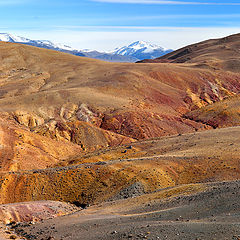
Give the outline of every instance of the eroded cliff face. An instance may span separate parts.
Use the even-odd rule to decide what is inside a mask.
[[[67,159],[75,156],[79,156],[87,152],[113,146],[130,143],[135,140],[126,137],[105,131],[86,123],[78,121],[78,122],[69,124],[68,131],[59,126],[50,131],[43,132],[44,130],[38,134],[33,131],[30,131],[30,128],[20,124],[15,121],[15,116],[13,117],[7,113],[1,113],[0,120],[0,150],[1,162],[0,161],[1,171],[14,171],[34,169],[42,169],[53,166],[63,159]],[[24,124],[24,118],[31,119],[36,119],[36,117],[29,114],[25,115],[21,114],[21,121],[22,119]],[[76,124],[73,126],[70,124]]]
[[[191,111],[186,114],[186,118],[203,123],[208,124],[208,125],[213,127],[214,128],[221,128],[225,127],[238,126],[240,123],[240,114],[239,116],[240,108],[240,99],[238,95],[232,97],[224,99],[223,101],[214,103],[206,106],[202,108]]]
[[[53,140],[33,133],[29,129],[18,124],[16,122],[9,114],[5,114],[1,113],[0,120],[0,130],[1,136],[0,140],[1,144],[1,152],[0,150],[1,158],[1,171],[17,171],[23,169],[30,169],[45,168],[57,163],[61,159],[67,158],[72,156],[76,154],[81,154],[82,150],[78,145],[74,145],[69,142],[69,143],[61,141],[57,142]]]

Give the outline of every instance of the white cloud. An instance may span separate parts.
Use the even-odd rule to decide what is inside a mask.
[[[233,18],[240,18],[240,14],[166,14],[162,15],[149,15],[143,16],[145,15],[137,16],[131,16],[115,17],[107,18],[109,17],[101,18],[97,18],[93,20],[99,21],[103,21],[107,22],[114,21],[121,21],[144,20],[166,19],[168,20],[171,19],[212,19]]]
[[[173,27],[155,26],[108,26],[104,25],[88,26],[83,26],[79,25],[73,26],[66,25],[68,26],[54,26],[54,28],[61,30],[79,30],[83,29],[92,30],[107,30],[111,31],[128,30],[134,30],[132,31],[145,30],[147,31],[152,30],[166,30],[174,29],[172,30],[181,29],[189,29],[189,27]]]
[[[58,31],[69,31],[67,30],[74,31],[88,31],[86,30],[93,31],[107,31],[112,33],[115,32],[125,31],[134,32],[138,32],[142,31],[146,32],[153,31],[170,31],[175,30],[173,31],[180,30],[186,30],[191,31],[191,30],[195,31],[197,29],[214,29],[214,27],[189,27],[161,26],[109,26],[103,25],[89,26],[73,25],[71,26],[68,25],[64,26],[54,26],[52,27]],[[235,26],[229,29],[235,28],[240,29]],[[220,29],[222,27],[215,27],[216,29]]]
[[[178,1],[172,1],[168,0],[164,1],[160,0],[90,0],[95,2],[110,3],[121,3],[138,4],[152,4],[169,5],[240,5],[240,3],[222,3],[200,2],[196,2]]]

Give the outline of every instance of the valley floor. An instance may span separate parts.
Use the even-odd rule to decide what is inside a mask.
[[[202,239],[240,239],[240,204],[239,200],[240,188],[240,181],[233,181],[231,182],[225,182],[206,184],[194,184],[161,190],[150,194],[128,199],[109,202],[99,205],[90,207],[84,210],[65,216],[42,221],[33,225],[25,224],[20,224],[14,227],[15,231],[31,239],[70,239],[89,240],[132,239]],[[165,193],[169,196],[175,191],[180,193],[170,197],[161,198],[161,194]]]

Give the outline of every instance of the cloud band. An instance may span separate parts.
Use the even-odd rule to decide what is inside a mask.
[[[151,4],[168,5],[240,5],[240,3],[220,3],[202,2],[196,2],[178,1],[170,1],[164,0],[166,1],[158,0],[90,0],[96,2],[109,3],[113,3],[130,4]]]

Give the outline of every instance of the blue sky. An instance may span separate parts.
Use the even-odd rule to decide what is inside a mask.
[[[83,49],[88,48],[100,50],[110,50],[123,45],[139,40],[144,40],[155,43],[167,48],[177,48],[195,42],[211,38],[220,37],[240,32],[240,0],[206,0],[202,1],[194,0],[172,1],[150,0],[59,0],[44,0],[40,1],[30,0],[0,0],[0,32],[6,32],[23,36],[34,39],[46,39],[67,44],[76,48]]]

